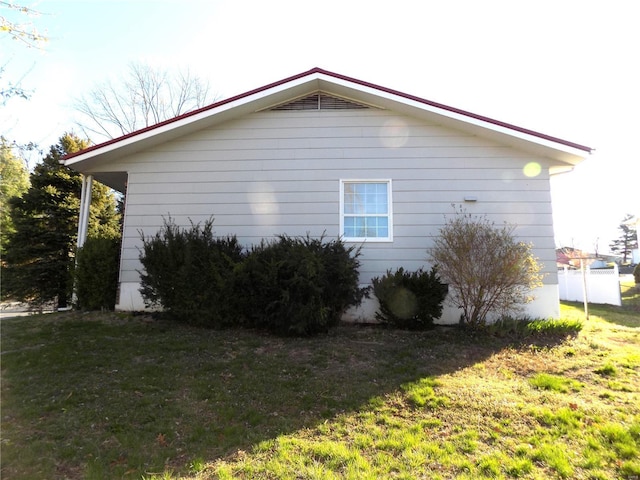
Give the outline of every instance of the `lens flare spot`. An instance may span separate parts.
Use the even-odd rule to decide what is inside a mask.
[[[513,170],[504,170],[501,175],[501,180],[505,183],[510,183],[514,180],[515,174],[514,176]]]
[[[261,182],[253,185],[248,193],[249,204],[252,214],[259,217],[263,215],[272,215],[280,213],[276,200],[274,188],[270,184]]]
[[[396,316],[401,319],[410,319],[418,313],[418,300],[415,294],[409,290],[403,287],[397,287],[391,292],[390,292],[386,300],[389,310]]]
[[[542,168],[540,164],[536,162],[528,162],[523,169],[524,175],[528,177],[535,177],[539,176],[542,170]]]
[[[409,136],[409,128],[405,121],[401,119],[395,118],[393,119],[387,120],[381,128],[379,134],[381,143],[388,148],[398,148],[403,146],[407,143]]]

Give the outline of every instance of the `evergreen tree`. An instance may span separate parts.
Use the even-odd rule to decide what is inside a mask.
[[[3,297],[10,297],[37,305],[56,300],[58,308],[66,307],[72,290],[72,273],[76,243],[81,191],[81,178],[80,174],[60,164],[60,160],[65,154],[72,153],[87,147],[89,143],[71,134],[65,134],[36,167],[30,177],[31,186],[21,198],[15,197],[11,200],[11,215],[16,231],[10,235],[5,258],[6,266],[3,278]],[[119,231],[118,220],[113,195],[109,194],[107,188],[94,183],[92,198],[92,209],[89,230],[92,235],[111,234]]]
[[[623,256],[623,264],[627,264],[627,259],[632,252],[633,249],[638,248],[638,237],[636,228],[631,224],[630,220],[632,220],[634,216],[630,214],[627,214],[620,224],[618,228],[620,231],[620,236],[609,244],[612,252],[620,254]]]
[[[29,174],[23,160],[14,155],[10,146],[4,139],[0,139],[0,150],[0,257],[4,257],[8,236],[15,231],[10,215],[9,200],[14,197],[20,197],[29,188]]]
[[[120,237],[121,231],[121,216],[119,212],[119,202],[110,188],[98,182],[94,181],[92,187],[92,197],[89,216],[88,236],[93,238],[100,237],[113,238]]]

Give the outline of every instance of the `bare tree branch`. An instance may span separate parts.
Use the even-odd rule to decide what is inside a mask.
[[[0,15],[0,32],[8,33],[12,39],[22,42],[29,48],[41,48],[41,44],[47,41],[48,37],[42,34],[35,28],[31,22],[24,22],[18,23],[10,20],[3,15]],[[6,9],[13,11],[18,12],[27,16],[34,17],[40,16],[42,13],[31,8],[20,5],[16,3],[0,0],[0,8]]]
[[[213,101],[208,83],[186,71],[171,72],[167,70],[159,69],[140,63],[131,63],[129,67],[127,76],[119,83],[108,81],[98,85],[85,95],[76,98],[75,109],[83,118],[76,123],[82,130],[107,139],[118,137],[180,115],[204,106]]]

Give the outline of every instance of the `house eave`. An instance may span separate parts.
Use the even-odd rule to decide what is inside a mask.
[[[369,83],[316,68],[297,75],[221,101],[200,109],[89,148],[64,158],[63,163],[80,171],[87,171],[104,162],[136,153],[201,129],[208,128],[237,117],[258,111],[299,96],[315,91],[323,91],[403,114],[424,119],[475,135],[492,139],[498,142],[557,161],[559,166],[575,166],[592,152],[591,148],[530,130]]]
[[[261,89],[224,100],[209,106],[105,142],[68,156],[64,158],[64,164],[71,167],[80,166],[88,166],[87,161],[99,158],[100,162],[123,156],[130,155],[157,145],[205,128],[210,128],[216,125],[253,112],[266,108],[271,105],[285,101],[290,97],[303,95],[309,91],[318,90],[318,80],[314,78],[301,78],[285,84],[274,84],[267,90]]]
[[[576,166],[593,152],[592,148],[486,117],[379,86],[361,82],[354,85],[354,80],[320,75],[320,86],[326,91],[348,98],[355,98],[366,103],[413,117],[422,118],[467,133],[494,140],[500,143],[522,150],[558,161],[561,165]]]

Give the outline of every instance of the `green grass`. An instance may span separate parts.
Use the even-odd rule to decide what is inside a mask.
[[[632,279],[621,282],[621,289],[622,307],[599,304],[589,304],[589,316],[601,320],[618,325],[630,327],[640,327],[640,285],[635,285]],[[585,318],[583,303],[567,302],[563,304],[573,307],[566,318],[568,320],[581,320]]]
[[[251,331],[213,331],[175,325],[141,316],[74,312],[2,320],[2,479],[64,478],[75,479],[124,478],[128,479],[303,478],[331,479],[424,478],[636,478],[640,469],[640,333],[633,295],[626,295],[624,308],[591,305],[591,320],[583,323],[581,305],[562,304],[563,321],[521,334],[439,328],[428,332],[405,332],[379,328],[343,326],[325,336],[309,339],[278,338]]]
[[[538,373],[529,380],[530,384],[536,388],[566,393],[570,391],[577,391],[582,387],[581,383],[573,379],[546,373]]]

